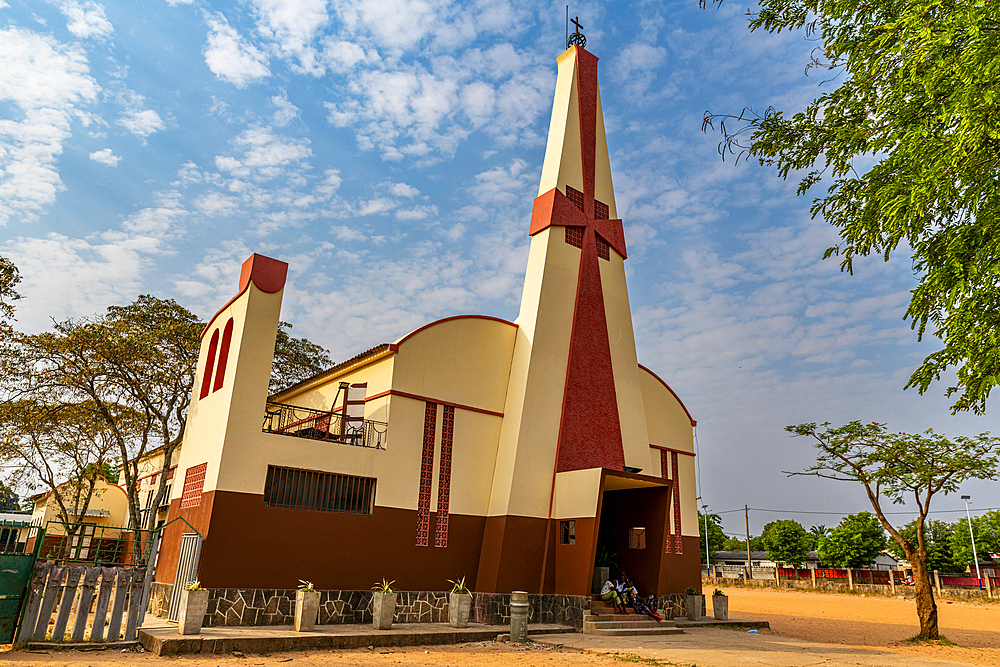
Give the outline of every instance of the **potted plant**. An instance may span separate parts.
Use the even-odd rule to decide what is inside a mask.
[[[592,593],[600,593],[604,585],[610,577],[610,569],[617,564],[616,560],[617,554],[608,551],[607,546],[602,546],[595,560],[595,565],[592,586]]]
[[[319,601],[319,594],[315,589],[313,584],[308,581],[300,580],[300,585],[296,592],[296,597],[294,615],[294,631],[313,631],[318,617]]]
[[[685,609],[687,619],[696,621],[700,619],[702,615],[702,596],[695,587],[689,585],[686,589]]]
[[[717,620],[728,620],[728,597],[720,589],[716,588],[712,597],[714,618]]]
[[[449,598],[449,626],[456,628],[461,628],[468,627],[472,599],[472,595],[465,583],[465,576],[457,581],[449,580],[447,581],[453,585]]]
[[[182,592],[180,606],[178,624],[178,632],[182,635],[199,635],[207,610],[210,592],[200,586],[200,582],[196,580],[189,583]]]
[[[376,582],[371,590],[375,591],[372,602],[373,628],[383,630],[391,629],[396,605],[396,594],[391,587],[395,580],[387,582],[384,578],[381,583]]]

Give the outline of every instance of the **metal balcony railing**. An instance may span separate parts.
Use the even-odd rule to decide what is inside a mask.
[[[270,433],[326,441],[355,446],[384,450],[387,430],[387,423],[355,417],[346,416],[341,413],[319,410],[297,406],[270,402],[266,404],[262,431]]]

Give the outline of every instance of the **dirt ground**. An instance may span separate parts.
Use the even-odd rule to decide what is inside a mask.
[[[165,665],[180,667],[450,667],[620,667],[627,665],[722,667],[749,664],[783,667],[871,665],[881,667],[940,667],[962,663],[1000,667],[1000,604],[938,601],[941,632],[960,646],[909,644],[904,641],[919,631],[913,602],[900,598],[767,589],[729,588],[731,617],[770,621],[773,632],[748,633],[743,629],[694,628],[681,635],[638,638],[593,637],[588,635],[553,635],[542,639],[565,644],[563,648],[538,644],[523,646],[485,642],[446,646],[343,651],[311,651],[265,655],[198,655],[160,658],[148,653],[124,652],[57,652],[37,653],[0,651],[0,665],[23,667],[158,667]]]
[[[723,590],[730,598],[730,617],[757,620],[767,620],[775,634],[815,642],[838,643],[854,646],[885,647],[894,652],[985,665],[1000,666],[1000,603],[986,602],[937,600],[941,635],[960,646],[935,646],[915,645],[904,641],[920,632],[913,598],[777,589],[732,587]]]

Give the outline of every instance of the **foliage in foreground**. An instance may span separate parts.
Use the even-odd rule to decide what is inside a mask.
[[[881,255],[886,259],[900,247],[911,252],[913,270],[919,281],[905,314],[920,339],[931,332],[943,346],[925,358],[906,384],[923,393],[946,372],[957,372],[957,382],[946,390],[948,396],[958,395],[951,409],[984,413],[987,397],[1000,380],[1000,355],[996,354],[1000,321],[996,284],[1000,278],[1000,92],[1000,3],[962,0],[760,0],[748,28],[772,33],[805,28],[806,35],[819,42],[807,69],[818,68],[831,85],[796,114],[770,109],[760,115],[747,108],[738,116],[706,113],[704,128],[719,126],[723,134],[719,152],[755,158],[784,177],[800,178],[798,193],[803,194],[822,182],[827,191],[814,199],[811,211],[839,229],[841,241],[824,255],[841,257],[841,270],[851,271],[856,256]],[[868,171],[858,172],[856,166],[874,161]]]

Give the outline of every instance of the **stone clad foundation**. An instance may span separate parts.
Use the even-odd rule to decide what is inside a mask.
[[[293,625],[296,589],[231,589],[209,589],[209,599],[204,626],[248,626]],[[319,591],[319,613],[317,625],[347,624],[372,624],[372,591]],[[590,597],[582,596],[531,594],[529,598],[529,624],[557,624],[582,629],[584,613],[589,609]],[[423,592],[401,591],[397,593],[397,604],[393,623],[448,623],[448,592]],[[510,594],[473,593],[469,622],[493,625],[508,625],[510,621]],[[167,616],[172,584],[154,583],[150,594],[149,613],[163,617]]]

